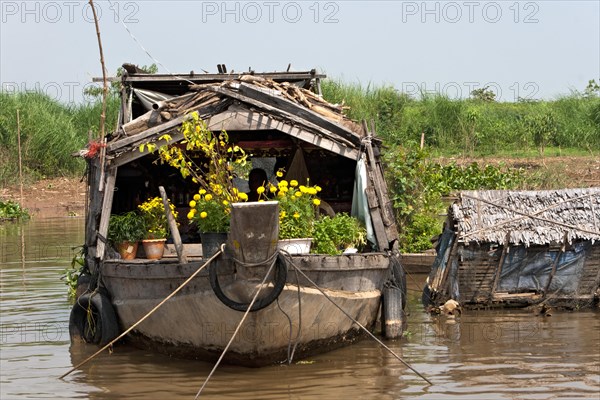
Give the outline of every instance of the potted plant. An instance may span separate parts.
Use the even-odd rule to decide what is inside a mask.
[[[345,213],[337,213],[334,217],[324,216],[315,221],[313,236],[313,247],[311,252],[319,254],[339,255],[346,251],[355,252],[361,247],[366,244],[366,229],[359,220]]]
[[[109,242],[115,247],[123,259],[129,260],[135,258],[138,246],[138,242],[144,238],[146,230],[143,218],[135,211],[131,211],[121,215],[112,215],[109,220],[108,237]]]
[[[301,185],[295,180],[291,180],[289,183],[285,180],[281,180],[275,190],[278,193],[276,198],[279,202],[280,213],[279,218],[279,247],[291,254],[303,254],[309,252],[314,227],[314,223],[320,201],[315,195],[322,189],[318,186],[313,187]],[[272,192],[272,187],[268,189]]]
[[[189,220],[196,224],[200,233],[203,252],[203,257],[210,257],[217,251],[221,244],[226,241],[230,223],[230,206],[231,202],[247,200],[247,194],[234,191],[231,196],[222,190],[218,184],[213,184],[209,192],[205,189],[200,189],[198,193],[194,195],[193,200],[189,202],[190,210],[187,216]]]
[[[164,246],[168,232],[168,222],[162,199],[160,197],[148,198],[150,199],[138,206],[143,218],[146,227],[144,239],[142,243],[146,254],[146,258],[153,259],[161,259],[164,252]],[[178,215],[173,204],[169,203],[171,213],[176,220]]]

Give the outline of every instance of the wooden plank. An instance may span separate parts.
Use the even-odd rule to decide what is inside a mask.
[[[106,181],[103,201],[98,232],[101,237],[107,238],[107,234],[113,199],[117,170],[115,166],[108,169],[106,176]],[[96,247],[96,257],[104,261],[105,253],[105,242],[98,236]]]
[[[281,96],[277,96],[258,89],[246,83],[239,84],[239,92],[246,96],[266,104],[273,104],[279,109],[302,118],[320,127],[336,134],[342,137],[355,145],[360,145],[361,141],[358,135],[344,127],[301,105],[293,102]]]
[[[323,128],[305,119],[294,114],[249,97],[229,89],[222,87],[210,87],[209,90],[219,93],[259,108],[280,117],[299,124],[303,125],[307,128],[311,129],[316,134],[327,136],[332,140],[336,141],[351,148],[356,148],[356,144],[343,137],[340,136],[334,132]]]
[[[117,150],[129,145],[131,145],[137,142],[141,142],[145,139],[150,137],[158,133],[161,133],[177,126],[181,124],[187,117],[187,115],[182,115],[178,117],[162,124],[148,129],[138,134],[117,141],[112,143],[108,144],[106,148],[108,153],[113,153]]]
[[[511,233],[510,229],[506,234],[503,251],[502,252],[499,262],[497,266],[495,277],[492,285],[492,289],[490,295],[491,296],[493,295],[496,290],[497,286],[499,282],[501,271],[506,255],[509,251],[510,247],[510,243],[509,241]]]
[[[265,79],[271,79],[277,82],[289,82],[307,80],[315,78],[325,78],[326,74],[318,74],[311,71],[305,72],[283,72],[255,73],[251,74],[247,73],[223,74],[182,74],[178,75],[164,74],[136,74],[128,75],[123,82],[152,82],[195,83],[218,82],[229,80],[237,79],[245,75],[250,75],[264,78]]]
[[[169,226],[173,239],[175,246],[179,262],[182,263],[186,263],[188,262],[186,254],[182,244],[181,237],[178,229],[177,224],[170,209],[168,198],[165,190],[163,186],[159,186],[159,190],[163,203],[165,210],[165,212]]]

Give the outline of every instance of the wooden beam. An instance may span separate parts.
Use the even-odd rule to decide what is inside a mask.
[[[274,95],[245,83],[240,83],[239,88],[239,92],[248,97],[266,104],[274,104],[278,109],[297,116],[304,119],[309,122],[338,135],[355,145],[360,145],[361,141],[360,137],[355,133],[340,125],[305,107],[291,101],[281,96]]]
[[[162,124],[148,129],[136,135],[125,138],[109,144],[106,146],[107,153],[112,153],[128,145],[131,145],[137,142],[141,142],[145,139],[152,136],[152,135],[166,131],[171,128],[175,127],[181,124],[187,117],[187,115],[182,115],[178,117]]]
[[[97,239],[96,257],[103,261],[105,254],[105,242],[100,238],[107,238],[107,234],[113,199],[117,171],[117,167],[110,167],[106,174],[106,182],[104,190],[104,194],[103,203],[101,211],[100,222],[98,232],[99,235]]]
[[[211,87],[207,89],[213,91],[251,105],[270,113],[290,121],[293,123],[301,124],[317,133],[317,132],[324,136],[328,136],[332,139],[351,148],[355,148],[356,144],[343,137],[340,136],[334,132],[332,132],[292,113],[280,109],[276,107],[258,100],[249,97],[232,90],[222,87]]]
[[[163,186],[159,186],[159,190],[163,203],[165,210],[166,215],[169,226],[173,239],[179,262],[183,264],[188,262],[177,225],[177,223],[172,213],[169,205],[169,201],[165,190]]]

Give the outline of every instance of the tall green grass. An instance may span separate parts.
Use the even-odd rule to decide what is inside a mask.
[[[4,186],[15,182],[18,176],[17,115],[17,109],[20,114],[21,146],[23,171],[28,181],[46,177],[72,175],[83,170],[84,164],[81,160],[70,155],[85,146],[88,140],[88,130],[94,132],[93,137],[97,136],[101,106],[100,102],[73,106],[65,105],[41,93],[33,92],[15,93],[17,94],[0,92],[0,185]],[[107,121],[116,121],[118,106],[116,99],[110,99],[107,115]]]
[[[482,155],[516,153],[533,150],[539,152],[548,147],[563,149],[578,149],[596,155],[600,150],[600,98],[573,94],[549,101],[507,102],[488,102],[471,99],[450,99],[441,95],[424,95],[419,99],[412,98],[389,86],[368,87],[329,80],[322,83],[323,98],[335,103],[343,103],[349,107],[348,116],[354,119],[375,119],[378,134],[391,144],[419,143],[422,133],[425,137],[425,142],[434,152],[447,155]]]

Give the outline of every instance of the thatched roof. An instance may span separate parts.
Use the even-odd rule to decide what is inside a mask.
[[[600,241],[600,188],[590,188],[586,189],[575,189],[536,191],[464,191],[459,194],[459,199],[451,207],[451,213],[460,242],[486,242],[507,244],[541,245],[553,243],[561,243],[566,239],[570,243],[576,239]]]

